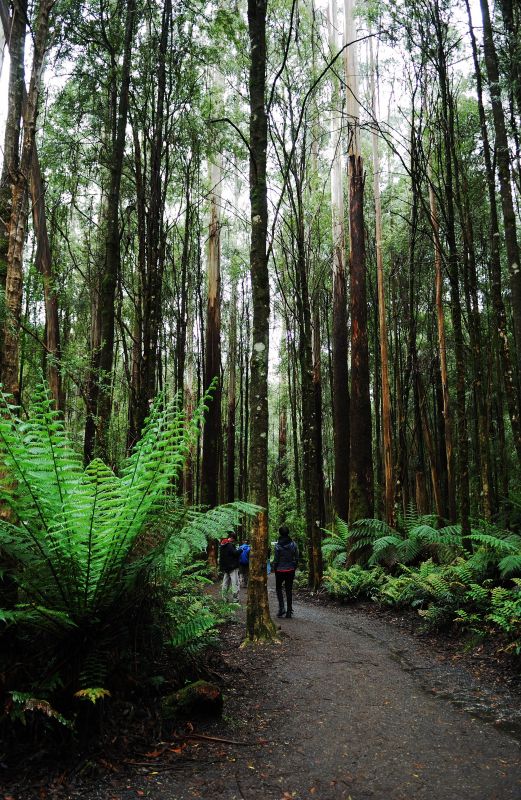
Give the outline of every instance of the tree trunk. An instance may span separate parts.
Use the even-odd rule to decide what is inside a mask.
[[[456,522],[456,508],[454,462],[452,431],[452,417],[449,392],[446,347],[445,324],[443,301],[443,289],[442,256],[435,196],[432,186],[429,181],[429,192],[431,223],[433,232],[434,242],[435,281],[437,325],[440,370],[443,404],[444,440],[446,456],[448,495],[448,507],[449,521]]]
[[[349,420],[348,332],[347,325],[347,301],[345,257],[344,206],[342,178],[342,156],[341,141],[342,115],[335,113],[335,107],[340,104],[340,99],[337,80],[333,78],[333,95],[331,121],[331,134],[334,156],[331,171],[331,200],[333,247],[332,329],[332,366],[334,466],[333,491],[333,505],[335,514],[341,519],[347,521],[349,517],[349,476],[350,464],[349,451],[350,443]],[[329,35],[332,54],[336,54],[338,48],[335,33],[337,22],[337,8],[334,0],[331,14],[333,19],[329,21]]]
[[[268,552],[268,494],[267,471],[268,449],[268,379],[270,292],[267,256],[267,222],[268,218],[266,174],[267,120],[265,97],[266,83],[266,0],[248,0],[248,22],[250,45],[249,87],[250,107],[250,191],[251,225],[250,269],[253,306],[253,344],[251,361],[250,398],[251,407],[250,424],[249,486],[251,499],[261,507],[252,526],[251,536],[252,556],[250,566],[246,627],[248,641],[271,639],[276,633],[269,611],[266,564]]]
[[[36,120],[37,116],[39,91],[49,30],[49,16],[54,0],[42,0],[38,10],[30,83],[23,109],[23,121],[24,125],[22,151],[19,167],[12,183],[12,201],[7,260],[7,269],[5,293],[6,303],[6,317],[3,347],[2,382],[4,390],[13,395],[15,402],[19,402],[19,339],[22,303],[23,281],[23,252],[27,228],[29,187],[35,147]]]
[[[46,215],[44,191],[38,156],[36,147],[34,147],[32,159],[30,179],[30,190],[32,202],[33,225],[37,244],[36,255],[36,264],[43,281],[46,326],[45,327],[45,344],[46,348],[45,359],[49,386],[57,409],[64,412],[64,398],[62,389],[61,368],[61,351],[60,332],[57,295],[55,289],[55,276],[53,275],[51,253],[48,234]]]
[[[287,471],[288,452],[287,441],[287,408],[285,400],[280,403],[279,414],[278,452],[278,459],[276,475],[276,484],[275,489],[278,493],[284,490],[289,486],[289,481]]]
[[[466,0],[469,28],[475,72],[479,115],[485,165],[490,213],[490,268],[491,278],[490,282],[492,302],[501,368],[514,445],[519,463],[521,464],[521,423],[519,405],[519,396],[516,391],[508,336],[506,312],[502,294],[502,287],[499,220],[496,198],[495,178],[483,100],[482,79],[469,2]]]
[[[360,150],[359,137],[358,73],[356,44],[348,44],[355,41],[353,6],[352,0],[344,0],[344,36],[347,47],[344,60],[347,100],[347,110],[349,134],[349,170],[350,272],[351,348],[350,444],[350,476],[349,523],[359,519],[372,517],[374,512],[372,449],[372,436],[367,314],[364,211],[363,207],[364,187],[363,164]]]
[[[512,195],[508,137],[501,97],[501,86],[496,49],[494,42],[489,10],[488,0],[480,0],[483,23],[484,56],[489,85],[496,142],[496,153],[504,228],[505,242],[510,281],[512,311],[517,361],[517,382],[521,376],[521,273],[520,252],[517,239],[516,220]]]
[[[517,115],[521,119],[521,46],[520,42],[521,28],[521,11],[519,7],[519,3],[512,0],[499,0],[508,54],[509,78],[510,87],[515,98],[517,109]],[[518,174],[518,183],[521,178]]]
[[[227,489],[227,501],[232,503],[235,499],[235,454],[236,432],[236,372],[237,350],[237,307],[238,299],[236,278],[233,279],[230,307],[228,371],[228,420],[227,443],[227,479],[226,483]]]
[[[325,515],[323,456],[322,404],[321,352],[320,316],[318,291],[313,302],[313,376],[314,410],[315,464],[316,473],[314,477],[317,489],[317,516],[314,522],[314,535],[313,548],[315,584],[313,588],[318,589],[321,584],[323,569],[321,543],[322,539],[322,531],[326,524]]]
[[[99,318],[99,343],[98,352],[94,351],[92,367],[93,380],[89,388],[89,405],[85,436],[84,454],[86,461],[92,460],[93,448],[104,461],[109,462],[109,446],[108,437],[110,420],[114,355],[115,311],[115,299],[120,263],[119,199],[124,156],[127,119],[128,115],[131,57],[136,13],[136,0],[129,0],[126,10],[125,36],[119,99],[112,139],[113,143],[110,159],[111,175],[105,218],[104,256],[97,303]],[[93,428],[95,432],[94,442],[92,438]],[[93,413],[95,407],[95,419]]]
[[[315,394],[313,360],[313,333],[310,304],[308,267],[306,250],[302,188],[299,175],[294,170],[292,184],[288,184],[294,217],[296,254],[295,259],[296,296],[298,335],[298,356],[301,384],[303,487],[304,493],[308,557],[308,580],[310,588],[314,590],[318,589],[322,576],[322,566],[320,540],[321,534],[320,490],[321,454],[317,450],[317,430],[318,424]]]
[[[301,476],[299,452],[299,441],[301,441],[299,434],[299,423],[297,405],[297,376],[295,350],[293,338],[290,338],[288,327],[289,323],[286,319],[286,330],[288,361],[287,367],[288,385],[288,390],[290,409],[293,452],[293,469],[295,489],[295,502],[297,515],[301,516],[301,495],[302,491],[301,482]]]
[[[415,368],[414,377],[416,386],[415,391],[416,396],[421,419],[421,426],[430,464],[431,482],[433,496],[436,513],[440,520],[444,518],[444,508],[441,490],[441,485],[438,468],[435,445],[433,441],[427,413],[427,400],[419,368]],[[425,513],[420,510],[418,506],[419,513]]]
[[[181,284],[180,289],[181,299],[177,324],[177,350],[176,373],[175,392],[183,391],[184,381],[184,374],[186,355],[187,331],[188,299],[188,270],[190,254],[190,236],[192,220],[191,177],[191,161],[187,166],[185,190],[185,202],[186,206],[183,243],[180,268],[181,274]]]
[[[146,243],[144,264],[145,268],[142,285],[142,318],[140,373],[137,415],[139,435],[149,412],[150,404],[157,392],[158,373],[161,366],[159,337],[162,326],[162,310],[161,305],[166,241],[163,221],[168,177],[168,160],[164,158],[166,131],[166,118],[169,110],[165,109],[166,99],[166,65],[172,10],[171,0],[165,0],[162,13],[157,63],[157,94],[153,124],[150,136],[148,190],[145,195],[148,199],[148,206],[145,216]]]
[[[221,407],[221,349],[220,345],[221,327],[221,314],[220,229],[221,183],[222,177],[221,154],[214,154],[210,163],[209,173],[210,181],[210,211],[207,266],[208,284],[205,349],[204,385],[205,391],[213,381],[215,388],[205,419],[203,434],[203,448],[201,468],[201,495],[203,504],[211,508],[219,503],[219,463],[222,432]],[[208,556],[210,567],[217,572],[217,562],[218,544],[216,540],[209,541]],[[214,86],[216,90],[221,85],[222,77],[216,70]]]
[[[4,35],[9,48],[10,66],[4,139],[3,161],[0,185],[0,298],[2,313],[0,317],[0,375],[3,375],[4,347],[4,326],[3,322],[8,263],[8,255],[13,203],[13,191],[18,179],[21,123],[25,89],[24,76],[24,66],[27,4],[26,0],[19,0],[13,3],[14,9],[11,17],[5,0],[1,0],[0,5]]]
[[[372,439],[371,409],[369,388],[370,384],[367,324],[366,274],[363,200],[364,182],[362,157],[353,153],[349,157],[350,197],[350,223],[351,241],[350,264],[351,308],[351,389],[350,412],[350,488],[349,521],[351,523],[359,519],[372,517],[374,505],[373,496]]]
[[[378,146],[378,137],[373,127],[372,138],[374,195],[375,211],[376,239],[377,282],[378,286],[378,324],[380,344],[382,399],[383,457],[384,465],[385,491],[385,519],[389,526],[394,527],[394,499],[395,491],[394,470],[392,448],[392,429],[388,358],[388,344],[385,299],[382,239],[381,206],[379,181],[380,173]],[[374,80],[374,64],[372,40],[370,40],[370,63],[372,108],[373,118],[376,119],[376,96]]]
[[[448,23],[441,19],[437,0],[434,6],[434,17],[438,43],[438,61],[437,65],[441,98],[441,110],[443,129],[445,176],[444,195],[446,234],[448,253],[447,267],[451,294],[451,317],[453,330],[456,374],[457,452],[457,470],[459,497],[459,513],[463,536],[470,533],[470,508],[468,430],[465,393],[466,385],[465,355],[459,281],[459,258],[456,238],[454,205],[455,199],[454,185],[455,181],[455,129],[452,96],[450,90],[448,70],[444,45]]]

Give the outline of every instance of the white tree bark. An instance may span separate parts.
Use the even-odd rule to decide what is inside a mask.
[[[358,74],[358,44],[350,44],[344,52],[344,67],[346,87],[346,109],[349,134],[349,154],[359,156],[360,152],[360,120]],[[354,19],[354,5],[353,0],[344,0],[344,45],[356,40],[356,31]]]
[[[334,75],[332,81],[331,126],[331,142],[334,155],[331,170],[331,201],[333,244],[333,275],[344,271],[344,259],[345,245],[344,222],[343,172],[342,157],[342,119],[341,96],[338,81]],[[338,52],[339,48],[337,33],[337,0],[330,0],[327,15],[329,42],[332,57]]]

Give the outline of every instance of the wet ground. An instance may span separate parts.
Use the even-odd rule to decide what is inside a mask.
[[[446,659],[442,648],[434,649],[410,635],[362,611],[297,601],[293,620],[281,619],[281,644],[240,649],[243,632],[241,617],[228,629],[224,672],[225,708],[223,721],[185,729],[186,738],[155,742],[139,761],[135,756],[89,785],[82,783],[55,797],[119,800],[144,796],[158,800],[187,800],[191,798],[239,800],[428,800],[521,800],[521,710],[509,692],[492,683],[482,683],[465,667]],[[16,800],[40,796],[35,785],[34,795],[11,795]],[[272,609],[277,608],[272,589]]]

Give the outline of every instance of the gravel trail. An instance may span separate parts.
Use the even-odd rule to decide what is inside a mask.
[[[199,732],[249,744],[199,742],[187,748],[178,763],[161,772],[142,774],[142,795],[157,800],[187,800],[191,798],[234,800],[485,800],[521,800],[521,756],[518,736],[519,709],[509,708],[508,696],[496,703],[496,720],[483,719],[493,688],[479,685],[466,669],[447,663],[408,634],[368,615],[343,608],[318,606],[297,601],[293,620],[281,620],[281,645],[238,649],[243,626],[240,615],[235,627],[235,640],[227,655],[229,667],[224,722],[197,728]],[[122,800],[136,796],[136,782],[126,790],[100,796]],[[274,593],[270,588],[272,610],[276,608]]]

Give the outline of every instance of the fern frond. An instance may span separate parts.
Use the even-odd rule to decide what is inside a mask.
[[[357,520],[350,526],[351,536],[364,536],[373,540],[380,537],[390,535],[395,535],[396,532],[383,520],[371,518]]]
[[[521,553],[519,554],[512,554],[507,556],[500,560],[498,565],[500,572],[502,578],[512,577],[521,574]]]
[[[387,535],[376,539],[373,543],[373,551],[369,561],[370,564],[375,564],[385,562],[390,560],[397,560],[397,554],[403,541],[398,535]]]
[[[518,537],[513,536],[506,538],[500,538],[496,536],[479,531],[473,530],[470,535],[472,541],[488,548],[499,554],[513,554],[519,551],[519,545],[517,541]]]

